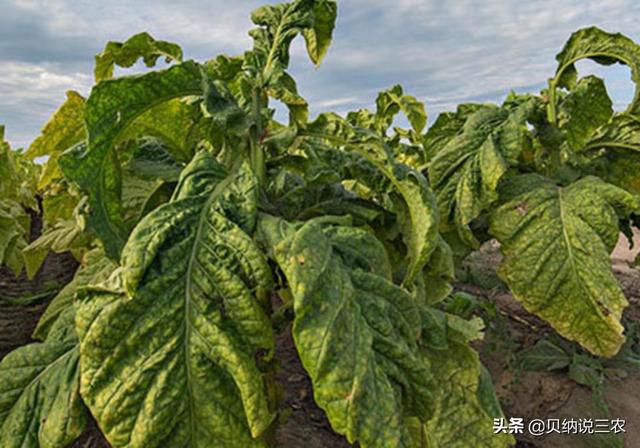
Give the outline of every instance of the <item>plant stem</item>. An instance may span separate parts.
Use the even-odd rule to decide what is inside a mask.
[[[557,78],[549,78],[548,99],[547,113],[548,121],[553,125],[557,125],[556,99],[556,86]]]
[[[259,185],[263,185],[266,178],[266,169],[264,152],[261,141],[263,129],[261,110],[263,106],[261,98],[262,94],[261,89],[257,88],[253,88],[252,101],[252,111],[254,119],[254,131],[250,140],[252,169],[258,180]]]

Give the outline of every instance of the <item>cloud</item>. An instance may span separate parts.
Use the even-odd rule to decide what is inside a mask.
[[[534,92],[540,90],[555,70],[555,55],[573,31],[583,26],[596,25],[610,31],[620,31],[636,40],[640,40],[636,24],[640,21],[640,3],[633,0],[533,0],[526,2],[503,0],[457,0],[451,3],[432,0],[344,0],[339,2],[339,17],[333,45],[322,67],[317,70],[305,59],[303,41],[294,42],[291,70],[298,80],[299,88],[312,104],[312,113],[331,109],[340,112],[373,105],[377,92],[400,82],[410,94],[426,101],[430,117],[468,101],[498,101],[511,89]],[[249,12],[264,1],[227,2],[220,0],[157,0],[153,3],[118,0],[0,0],[0,122],[7,123],[10,137],[25,143],[35,136],[48,115],[63,98],[65,89],[72,88],[87,91],[94,56],[108,40],[123,40],[135,32],[146,30],[156,37],[181,43],[188,58],[207,59],[219,53],[237,54],[252,45],[247,33],[251,26]],[[609,68],[605,70],[582,64],[588,71],[606,75],[607,85],[617,107],[623,107],[633,90],[626,69]]]

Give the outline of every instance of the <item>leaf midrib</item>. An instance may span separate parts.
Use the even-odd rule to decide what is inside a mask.
[[[234,170],[215,187],[207,199],[201,210],[195,237],[191,250],[185,278],[186,282],[185,289],[185,299],[184,303],[185,309],[185,345],[184,349],[186,376],[187,376],[187,397],[189,404],[189,416],[190,424],[189,447],[196,447],[193,437],[196,433],[195,422],[195,411],[193,405],[195,395],[192,386],[192,379],[193,377],[189,355],[189,348],[191,340],[191,331],[197,331],[196,327],[192,327],[190,319],[191,315],[191,302],[192,280],[194,268],[197,264],[197,257],[199,246],[199,242],[202,238],[203,230],[207,223],[207,216],[209,209],[213,203],[219,196],[235,178],[236,170]]]

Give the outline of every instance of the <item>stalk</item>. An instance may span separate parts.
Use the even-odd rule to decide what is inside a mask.
[[[556,99],[556,84],[557,78],[549,78],[548,98],[547,115],[549,122],[553,125],[557,125]]]
[[[261,141],[261,137],[264,131],[263,126],[261,112],[263,106],[261,97],[262,97],[260,88],[253,88],[252,101],[252,111],[255,125],[253,130],[253,134],[250,139],[251,159],[252,169],[258,180],[259,185],[264,185],[266,178],[266,173],[265,156]]]

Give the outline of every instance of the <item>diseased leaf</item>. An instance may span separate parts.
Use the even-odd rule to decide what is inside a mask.
[[[55,448],[67,446],[80,435],[86,425],[87,413],[79,394],[78,383],[79,379],[77,339],[73,330],[73,308],[69,308],[51,330],[50,336],[45,342],[30,344],[19,348],[8,354],[0,363],[0,445],[4,448]]]
[[[572,91],[559,105],[558,118],[558,124],[565,137],[567,144],[572,151],[579,151],[583,149],[588,140],[600,126],[605,125],[613,114],[612,104],[602,80],[593,76],[588,76],[580,80]]]
[[[42,189],[46,187],[52,182],[64,177],[58,165],[58,157],[66,150],[86,139],[86,132],[84,120],[85,99],[75,91],[68,91],[66,100],[52,116],[44,127],[40,136],[34,140],[24,155],[32,159],[37,157],[48,156],[44,169],[38,181],[38,188]]]
[[[394,85],[391,89],[381,92],[376,99],[376,112],[375,119],[377,123],[378,131],[384,132],[390,127],[396,114],[402,112],[407,118],[414,132],[420,134],[426,125],[427,117],[424,104],[412,96],[404,94],[402,87],[399,85]]]
[[[406,420],[413,416],[425,422],[430,415],[433,393],[429,388],[431,376],[428,363],[421,360],[417,342],[420,332],[419,310],[409,294],[393,284],[378,260],[386,258],[382,244],[372,235],[358,229],[342,226],[322,226],[323,218],[309,221],[296,230],[294,226],[272,217],[264,217],[260,222],[260,231],[277,262],[284,272],[294,299],[293,335],[301,360],[313,383],[315,401],[324,409],[334,430],[346,436],[350,443],[358,442],[361,447],[410,447],[410,432]],[[345,250],[343,243],[346,236],[361,243]]]
[[[439,236],[436,248],[432,254],[427,264],[424,269],[424,277],[425,289],[424,293],[427,305],[434,305],[445,299],[453,290],[452,284],[455,278],[455,270],[452,250],[442,236]]]
[[[516,164],[523,147],[522,141],[527,135],[526,119],[532,103],[526,102],[514,108],[487,106],[482,107],[468,117],[461,130],[438,151],[430,161],[428,171],[430,183],[435,192],[441,216],[441,229],[445,231],[455,226],[462,240],[471,247],[478,247],[479,243],[468,226],[492,205],[498,198],[497,187],[511,164]]]
[[[275,99],[284,103],[289,108],[290,123],[293,125],[303,125],[307,122],[308,116],[308,103],[303,97],[299,95],[295,80],[283,71],[278,78],[273,81],[271,86],[267,90],[268,94]]]
[[[169,42],[156,40],[146,32],[142,32],[131,37],[123,43],[111,41],[107,43],[102,53],[96,55],[94,73],[95,81],[98,82],[112,78],[115,65],[125,68],[131,67],[138,59],[142,59],[147,67],[154,67],[158,58],[164,57],[166,62],[182,60],[182,49],[176,44]]]
[[[574,65],[579,60],[588,58],[600,64],[609,65],[617,62],[627,65],[631,71],[632,79],[636,85],[634,97],[626,110],[631,113],[639,112],[640,104],[640,47],[628,38],[619,33],[608,33],[596,27],[588,27],[574,32],[561,51],[556,57],[558,64],[555,76],[550,85],[550,90],[555,90],[556,86],[575,89],[577,81],[577,73]]]
[[[244,167],[230,174],[208,152],[199,152],[183,172],[172,200],[145,217],[134,230],[123,252],[122,268],[106,285],[81,292],[77,321],[81,344],[81,389],[83,398],[112,446],[118,448],[183,446],[194,448],[267,446],[261,436],[273,420],[263,383],[264,379],[254,360],[259,350],[273,351],[274,341],[269,318],[261,306],[272,286],[271,270],[248,234],[255,224],[257,192],[254,176]]]
[[[66,176],[78,184],[89,196],[90,213],[88,223],[103,241],[107,255],[114,259],[118,258],[125,241],[126,235],[122,216],[120,196],[121,184],[120,172],[115,149],[116,144],[136,119],[155,106],[185,96],[196,94],[201,91],[201,71],[196,63],[188,61],[163,71],[153,72],[138,77],[125,77],[100,83],[92,91],[87,103],[85,116],[88,133],[88,147],[84,149],[80,147],[61,156],[59,162]]]
[[[175,161],[185,163],[191,160],[195,152],[197,144],[206,137],[210,127],[209,122],[203,115],[199,104],[190,102],[182,98],[175,98],[152,106],[138,117],[127,128],[122,135],[118,137],[118,141],[145,139],[154,138],[162,142],[166,150]]]
[[[505,257],[498,273],[526,309],[546,320],[564,337],[577,342],[596,355],[609,357],[615,355],[624,341],[623,330],[619,320],[627,302],[617,281],[613,275],[609,255],[615,246],[619,236],[618,219],[640,207],[639,200],[623,190],[594,177],[587,177],[561,189],[548,180],[536,175],[526,175],[516,178],[505,190],[505,203],[492,214],[490,231],[502,244],[501,249]]]
[[[23,248],[27,246],[27,241],[31,223],[30,217],[21,205],[14,201],[10,200],[0,200],[0,264],[6,264],[17,276],[21,272],[24,264],[24,260],[22,252]]]
[[[313,7],[314,23],[312,27],[303,30],[303,34],[306,44],[308,55],[312,62],[318,66],[322,61],[327,52],[332,40],[332,36],[337,16],[337,3],[332,0],[315,0]]]
[[[427,339],[422,349],[423,355],[429,363],[433,377],[433,389],[437,403],[434,415],[424,426],[422,434],[427,443],[422,445],[417,443],[412,446],[450,447],[455,448],[480,447],[510,447],[514,442],[513,436],[502,433],[495,434],[492,427],[493,419],[502,417],[502,413],[493,393],[489,378],[485,377],[477,353],[468,346],[468,339],[464,333],[447,324],[446,344],[434,347]],[[425,335],[432,327],[428,324],[424,329]],[[474,333],[472,327],[465,333]],[[464,320],[462,326],[470,326]],[[443,315],[438,319],[444,319]],[[488,385],[483,382],[489,381]]]
[[[316,120],[308,125],[305,131],[306,136],[335,143],[363,157],[379,171],[392,186],[394,210],[398,218],[407,249],[409,261],[403,284],[410,286],[424,267],[436,246],[438,235],[438,215],[434,196],[422,174],[404,165],[397,164],[393,159],[383,141],[371,131],[351,126],[346,120],[335,114],[321,114]],[[376,183],[379,190],[381,185],[378,175],[373,178],[368,176],[359,180]]]
[[[451,139],[462,131],[464,124],[469,116],[484,106],[477,104],[463,104],[458,106],[456,112],[445,112],[440,114],[435,121],[429,128],[423,139],[423,143],[428,161],[429,161],[444,148]]]
[[[50,251],[61,253],[70,249],[76,239],[82,236],[83,230],[78,224],[74,218],[70,220],[60,221],[52,227],[48,229],[39,237],[30,243],[22,250],[25,260],[25,265],[28,278],[33,279]]]
[[[35,197],[36,193],[36,182],[39,175],[40,167],[29,160],[25,156],[20,150],[13,150],[8,142],[4,141],[5,128],[0,124],[0,200],[12,200],[24,206],[33,210],[38,210],[39,206]]]
[[[598,130],[587,143],[583,150],[584,154],[593,161],[590,167],[599,177],[634,194],[640,194],[640,177],[637,172],[640,167],[640,120],[635,115],[627,114],[615,114],[609,123]]]
[[[292,2],[263,6],[251,12],[251,21],[259,27],[252,29],[249,33],[254,40],[254,45],[250,59],[246,61],[256,72],[262,74],[265,87],[272,84],[271,78],[274,74],[276,80],[288,66],[290,58],[289,54],[291,41],[298,35],[306,32],[307,45],[310,58],[316,65],[320,62],[330,43],[331,33],[335,16],[331,18],[331,10],[336,8],[335,2],[331,0],[296,0]],[[316,9],[319,14],[317,22],[315,15]]]

